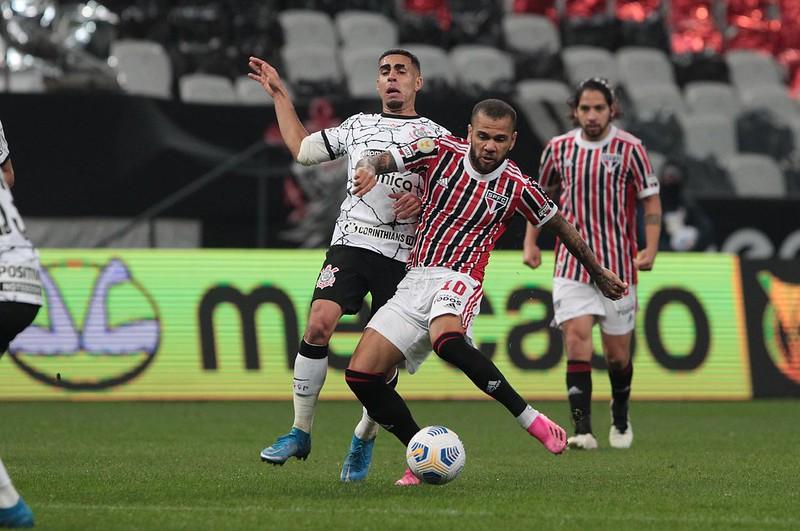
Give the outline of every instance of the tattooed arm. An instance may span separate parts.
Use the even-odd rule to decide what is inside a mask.
[[[567,221],[557,212],[543,227],[553,231],[567,248],[580,262],[586,268],[594,282],[605,296],[613,300],[619,299],[624,293],[627,288],[627,283],[621,281],[616,274],[600,265],[593,250],[586,243],[572,224]]]
[[[374,187],[377,183],[376,175],[394,172],[398,171],[397,163],[392,155],[389,151],[385,151],[373,156],[363,158],[357,162],[353,182],[352,193],[358,197],[362,197]]]
[[[644,215],[646,246],[643,250],[638,253],[634,260],[636,267],[640,270],[647,271],[652,270],[658,249],[658,245],[661,227],[661,216],[662,212],[659,194],[655,194],[646,197],[641,200],[644,208]]]

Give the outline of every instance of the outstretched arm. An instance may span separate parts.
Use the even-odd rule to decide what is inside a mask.
[[[604,295],[613,300],[620,299],[628,287],[627,283],[623,282],[616,274],[600,265],[593,251],[583,239],[573,225],[565,220],[561,214],[557,213],[542,226],[556,234],[567,248],[580,262],[588,271],[592,279]]]
[[[273,99],[278,123],[283,140],[296,161],[299,157],[302,142],[309,134],[297,115],[295,108],[279,74],[275,68],[265,61],[256,57],[250,57],[249,65],[252,71],[248,76],[261,84],[264,89]]]

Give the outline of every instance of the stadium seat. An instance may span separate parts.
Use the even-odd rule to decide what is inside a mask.
[[[655,48],[633,47],[625,47],[617,51],[616,57],[620,81],[626,85],[633,84],[641,85],[646,84],[675,84],[675,77],[672,64],[664,52]]]
[[[685,108],[681,94],[676,85],[628,85],[627,92],[631,99],[637,116],[641,119],[647,121],[655,118],[659,116],[678,115],[684,112]]]
[[[278,18],[284,34],[284,46],[289,48],[308,47],[322,47],[335,50],[338,41],[333,23],[327,14],[319,11],[298,9],[292,9],[281,12]]]
[[[742,103],[731,85],[726,83],[697,81],[689,83],[684,87],[684,96],[686,104],[690,113],[702,114],[715,114],[719,113],[735,118],[743,109]]]
[[[449,88],[455,84],[449,57],[446,50],[437,46],[419,43],[409,43],[400,45],[401,48],[408,50],[419,58],[425,84],[425,90],[440,90]]]
[[[729,115],[718,113],[713,115],[707,114],[689,114],[681,115],[679,121],[683,129],[684,147],[687,154],[698,159],[703,159],[709,156],[713,156],[719,161],[738,153],[736,134],[736,130],[733,118]]]
[[[560,81],[548,80],[525,80],[517,83],[515,103],[525,116],[527,121],[537,134],[540,139],[545,140],[561,134],[570,128],[571,123],[569,119],[570,112],[567,103],[570,93],[569,88]]]
[[[743,89],[739,92],[744,106],[750,109],[763,109],[769,111],[780,121],[787,124],[800,117],[800,111],[796,102],[789,97],[787,89],[782,85],[770,86],[754,86]]]
[[[612,53],[603,48],[587,46],[573,46],[562,49],[562,58],[564,63],[566,76],[570,84],[577,85],[590,77],[603,77],[615,83],[619,80],[617,64]]]
[[[229,105],[239,103],[232,82],[227,78],[222,76],[207,74],[197,73],[182,76],[179,80],[179,85],[180,97],[182,101],[188,103]]]
[[[341,55],[349,96],[356,98],[379,98],[376,88],[376,82],[378,75],[377,68],[378,64],[377,60],[380,55],[385,49],[384,47],[368,48],[343,49]]]
[[[740,90],[755,86],[768,85],[782,86],[780,67],[773,57],[762,53],[745,50],[729,51],[725,57],[729,70],[731,82]]]
[[[8,87],[6,87],[6,79],[5,74],[0,69],[0,91],[6,91],[18,93],[40,93],[45,92],[44,76],[42,71],[36,67],[33,67],[22,70],[8,72]]]
[[[514,74],[513,62],[507,54],[495,48],[487,46],[466,44],[456,46],[451,50],[450,55],[451,62],[455,70],[457,80],[464,90],[475,92],[493,91],[510,92]]]
[[[398,31],[396,25],[382,14],[363,11],[348,10],[339,12],[336,16],[335,22],[343,47],[348,48],[362,47],[383,48],[383,51],[396,47],[398,40]]]
[[[111,54],[109,58],[109,64],[117,70],[119,84],[126,92],[134,94],[164,98],[171,98],[172,67],[169,59],[164,49],[159,43],[151,41],[129,40],[118,40],[111,45]]]
[[[743,197],[780,198],[786,196],[786,182],[780,169],[774,161],[768,156],[755,154],[741,154],[728,157],[721,162],[728,173],[737,195]]]
[[[246,76],[239,76],[234,81],[234,89],[239,103],[243,105],[273,105],[272,100],[259,83]]]
[[[535,15],[512,14],[504,16],[502,24],[506,45],[510,50],[528,54],[557,53],[560,48],[560,39],[557,28],[547,17]]]
[[[338,60],[338,51],[331,47],[316,46],[314,47],[284,47],[281,51],[281,56],[287,73],[287,77],[298,95],[309,95],[319,90],[332,90],[338,87],[342,78]]]

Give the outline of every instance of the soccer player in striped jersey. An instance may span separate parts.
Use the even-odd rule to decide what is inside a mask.
[[[405,263],[413,243],[421,192],[419,175],[410,171],[396,172],[383,177],[375,191],[357,198],[350,190],[356,164],[361,158],[396,145],[405,145],[419,138],[437,137],[449,132],[435,122],[417,115],[415,109],[416,95],[424,83],[418,58],[406,50],[392,49],[383,53],[377,61],[377,90],[382,102],[381,114],[354,114],[338,126],[309,134],[301,122],[277,71],[265,61],[254,57],[250,59],[251,78],[259,82],[273,99],[282,136],[296,160],[304,166],[348,156],[348,192],[341,206],[330,247],[316,284],[307,325],[295,360],[293,385],[294,421],[292,429],[260,452],[261,459],[272,464],[282,464],[293,456],[304,460],[311,451],[311,431],[317,399],[324,383],[328,366],[328,343],[342,315],[358,313],[368,292],[372,295],[372,313],[394,294],[398,283],[405,273]],[[362,419],[356,426],[340,477],[342,481],[361,481],[367,475],[378,426],[363,409]],[[392,385],[396,385],[398,372],[394,371],[388,377]]]
[[[637,310],[637,270],[648,271],[652,269],[658,248],[661,216],[659,187],[641,140],[611,124],[618,109],[613,90],[606,80],[594,78],[579,85],[570,102],[577,128],[550,141],[542,154],[538,183],[555,197],[555,191],[560,187],[560,207],[564,217],[577,228],[582,237],[599,256],[603,265],[629,284],[628,292],[619,301],[611,301],[598,290],[587,270],[560,244],[556,245],[553,296],[556,324],[561,328],[567,353],[566,387],[576,433],[568,440],[571,447],[583,449],[598,448],[591,426],[592,365],[592,329],[595,322],[599,322],[612,393],[609,443],[614,448],[629,448],[634,437],[628,411],[633,370],[630,351]],[[534,269],[541,264],[541,254],[537,244],[538,229],[529,223],[524,244],[524,262]],[[644,210],[646,244],[643,250],[637,252],[637,199],[641,202]]]
[[[0,306],[0,358],[6,351],[11,341],[33,322],[42,304],[42,300],[38,253],[26,235],[24,224],[16,208],[11,191],[15,178],[9,147],[0,123]],[[34,523],[33,513],[15,489],[7,471],[0,459],[0,528],[32,527]]]
[[[409,271],[399,285],[396,293],[370,320],[346,371],[346,381],[373,418],[393,434],[406,446],[419,428],[399,394],[386,383],[385,375],[404,359],[409,373],[414,373],[433,349],[439,357],[461,369],[479,389],[504,405],[526,431],[539,440],[551,453],[560,454],[566,446],[566,434],[562,428],[534,409],[515,391],[495,365],[475,348],[471,339],[472,322],[479,311],[484,273],[491,251],[515,214],[521,214],[531,223],[555,231],[609,297],[618,298],[627,287],[615,274],[600,266],[591,250],[537,184],[533,182],[507,157],[516,140],[516,113],[512,107],[500,100],[485,100],[474,106],[467,140],[448,135],[437,139],[422,139],[401,148],[395,148],[361,161],[356,177],[357,194],[367,193],[376,182],[375,174],[410,169],[421,174],[425,189],[416,240],[408,262]],[[420,482],[407,470],[397,484],[408,485]]]

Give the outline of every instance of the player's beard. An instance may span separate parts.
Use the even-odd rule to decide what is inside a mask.
[[[472,165],[476,170],[483,175],[486,175],[492,172],[500,166],[505,159],[509,153],[505,153],[502,157],[499,157],[493,162],[491,167],[486,167],[477,155],[473,149],[470,149],[468,154]]]
[[[386,106],[389,110],[394,111],[398,111],[402,110],[404,104],[404,100],[395,100],[393,99],[386,102]]]

